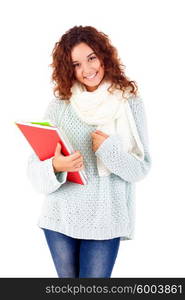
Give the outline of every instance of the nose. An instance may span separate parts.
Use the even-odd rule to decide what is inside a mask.
[[[84,63],[82,66],[82,73],[84,77],[92,75],[93,71],[94,72],[92,68],[87,64],[89,63]]]

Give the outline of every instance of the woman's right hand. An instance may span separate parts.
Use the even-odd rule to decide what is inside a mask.
[[[83,158],[79,151],[77,151],[71,155],[65,156],[61,153],[61,144],[59,143],[57,143],[54,156],[52,160],[52,162],[53,168],[55,172],[60,172],[64,171],[71,172],[76,172],[83,169],[84,168],[83,159]]]

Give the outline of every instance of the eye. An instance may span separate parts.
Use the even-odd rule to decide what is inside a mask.
[[[93,56],[89,58],[91,60],[96,59],[96,56]]]
[[[77,64],[73,64],[73,67],[79,66],[78,62]]]
[[[91,60],[91,61],[97,58],[96,57],[96,56],[92,56],[88,59]],[[79,67],[80,64],[78,63],[74,64],[73,63],[73,67]]]

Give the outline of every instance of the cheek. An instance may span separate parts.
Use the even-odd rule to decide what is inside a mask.
[[[97,68],[99,71],[99,73],[103,75],[104,73],[104,68],[102,67],[100,62],[99,61]]]
[[[98,60],[94,63],[94,67],[97,69],[100,69],[101,68],[101,64],[99,60]]]
[[[83,78],[81,73],[80,70],[76,70],[78,71],[75,71],[75,77],[80,80],[81,79]]]
[[[101,66],[99,70],[101,75],[103,76],[104,74],[104,70],[102,66]]]

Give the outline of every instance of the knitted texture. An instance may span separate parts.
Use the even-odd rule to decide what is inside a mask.
[[[120,136],[117,134],[110,135],[100,146],[95,153],[92,150],[92,141],[90,133],[96,130],[96,126],[87,124],[79,118],[68,100],[60,100],[55,98],[49,103],[45,113],[42,119],[50,119],[59,129],[61,128],[65,131],[75,150],[79,150],[83,157],[84,165],[88,180],[88,185],[82,185],[67,181],[66,182],[67,172],[63,172],[55,173],[52,164],[52,158],[40,161],[34,152],[28,157],[27,175],[33,186],[38,193],[44,194],[43,204],[38,222],[38,227],[54,230],[75,238],[84,239],[92,239],[101,240],[119,237],[123,240],[130,240],[134,238],[135,226],[135,184],[146,176],[151,168],[151,157],[149,153],[149,143],[147,127],[147,122],[143,100],[139,97],[132,97],[128,99],[136,124],[137,130],[144,148],[145,157],[143,161],[140,161],[131,154],[123,151]],[[99,177],[97,167],[96,157],[100,158],[111,173],[109,176]]]

